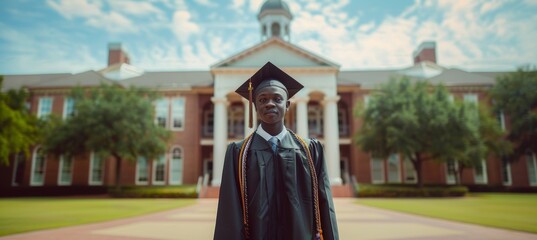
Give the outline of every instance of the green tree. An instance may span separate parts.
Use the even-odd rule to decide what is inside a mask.
[[[511,153],[512,149],[511,143],[504,138],[505,134],[501,127],[489,108],[485,106],[478,107],[472,104],[464,103],[459,107],[460,111],[470,111],[462,116],[471,116],[470,118],[465,120],[472,130],[469,132],[465,132],[466,136],[460,136],[460,139],[464,139],[468,142],[458,145],[458,154],[446,160],[457,162],[457,168],[452,170],[455,171],[457,183],[460,184],[460,180],[464,170],[471,168],[481,168],[482,161],[491,155],[501,158]]]
[[[491,93],[494,103],[494,110],[497,112],[502,112],[510,119],[510,128],[507,136],[509,140],[513,142],[514,146],[512,160],[518,159],[528,151],[537,153],[537,70],[533,67],[524,67],[519,69],[515,72],[501,76],[496,79],[496,85],[491,89]]]
[[[383,86],[371,96],[368,106],[358,113],[363,116],[364,123],[355,137],[356,141],[364,151],[372,153],[372,157],[385,158],[394,153],[399,153],[411,161],[417,174],[418,186],[423,187],[422,174],[422,166],[424,162],[433,159],[444,161],[451,159],[461,159],[465,150],[479,139],[477,130],[470,120],[472,116],[464,105],[455,105],[449,98],[449,94],[443,86],[433,87],[422,81],[412,84],[407,77],[400,80],[392,79],[389,83]],[[483,149],[479,147],[472,153],[482,153]]]
[[[71,156],[92,151],[100,157],[112,156],[116,162],[116,187],[120,188],[121,170],[121,163],[123,159],[134,161],[141,156],[149,159],[153,159],[165,153],[171,134],[165,129],[157,126],[154,122],[154,113],[152,102],[157,96],[144,90],[135,88],[127,89],[114,85],[102,85],[98,88],[87,90],[77,88],[73,89],[71,96],[75,103],[75,114],[64,121],[57,121],[46,131],[44,145],[45,149],[50,152]]]
[[[38,126],[40,121],[35,116],[30,113],[25,104],[29,96],[28,92],[22,89],[16,90],[13,89],[6,92],[0,92],[0,164],[9,165],[9,157],[13,155],[13,154],[22,153],[29,155],[29,150],[33,144],[39,141],[40,133]],[[0,75],[0,90],[3,83],[3,77]]]

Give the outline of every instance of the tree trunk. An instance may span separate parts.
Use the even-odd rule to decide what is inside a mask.
[[[416,157],[416,164],[417,178],[418,186],[419,188],[423,188],[422,170],[422,161],[420,153],[417,152],[415,153]]]
[[[422,161],[420,153],[416,152],[415,154],[414,152],[414,158],[411,158],[411,162],[413,163],[414,168],[416,172],[417,182],[418,187],[421,188],[423,187],[422,176],[421,165],[422,167]]]
[[[466,167],[462,164],[458,166],[457,179],[457,183],[458,185],[462,185],[462,177],[463,171],[465,168]]]
[[[122,157],[117,154],[113,154],[116,160],[116,169],[115,180],[115,187],[118,192],[121,188],[121,181],[120,183],[121,175],[121,169]]]

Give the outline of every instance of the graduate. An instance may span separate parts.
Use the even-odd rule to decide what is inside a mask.
[[[261,122],[253,134],[241,141],[229,144],[226,153],[220,191],[214,238],[216,240],[237,240],[241,239],[262,240],[298,240],[321,239],[328,240],[339,239],[334,206],[321,143],[315,139],[303,139],[284,126],[284,117],[290,105],[289,99],[299,91],[303,86],[269,61],[248,80],[235,91],[250,102],[250,115],[249,124],[252,125],[252,103]]]

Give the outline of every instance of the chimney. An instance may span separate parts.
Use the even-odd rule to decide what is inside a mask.
[[[420,44],[417,50],[413,52],[413,55],[414,65],[419,64],[417,63],[428,61],[436,64],[437,63],[436,54],[436,43],[433,41],[428,41]]]
[[[130,63],[128,54],[122,49],[121,43],[109,43],[108,46],[109,51],[108,56],[108,66],[109,66],[120,63],[125,63],[129,64]]]

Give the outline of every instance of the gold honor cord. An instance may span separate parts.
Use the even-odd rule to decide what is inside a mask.
[[[253,133],[246,138],[243,144],[239,153],[238,162],[238,178],[240,187],[242,208],[243,210],[243,220],[245,235],[246,239],[249,239],[248,209],[247,206],[247,196],[246,177],[245,170],[247,158],[247,154],[244,153],[248,151],[251,144]],[[304,140],[293,132],[288,130],[302,146],[306,152],[307,157],[311,175],[313,196],[314,200],[314,208],[315,220],[317,231],[316,239],[323,240],[324,238],[322,232],[319,203],[318,196],[318,181],[317,176],[314,165],[309,148]]]

